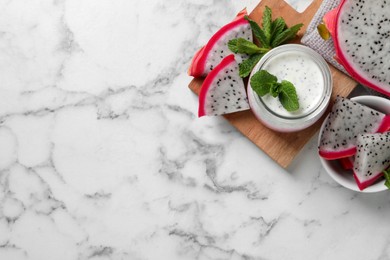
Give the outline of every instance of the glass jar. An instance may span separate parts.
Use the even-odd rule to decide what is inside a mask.
[[[248,88],[248,98],[251,109],[254,114],[263,124],[272,129],[281,132],[292,132],[301,130],[308,127],[317,121],[324,113],[329,103],[332,89],[332,79],[330,70],[328,65],[320,55],[311,49],[302,45],[294,44],[287,44],[271,50],[262,57],[251,73],[250,78],[259,70],[266,70],[277,77],[279,82],[283,80],[287,80],[293,83],[296,88],[300,107],[297,111],[289,112],[283,108],[278,98],[275,98],[268,94],[262,97],[258,96],[253,90],[249,79]]]

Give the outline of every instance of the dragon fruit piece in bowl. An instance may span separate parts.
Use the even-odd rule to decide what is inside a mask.
[[[357,152],[355,156],[354,167],[354,177],[358,186],[360,190],[364,190],[366,188],[370,186],[383,176],[383,172],[390,166],[390,131],[385,133],[369,134],[360,134],[357,139]]]
[[[368,187],[362,190],[358,187],[353,174],[350,170],[343,169],[338,160],[329,160],[319,157],[322,165],[331,178],[339,184],[344,187],[354,191],[365,193],[373,193],[383,191],[388,189],[384,184],[385,180],[380,180]],[[390,114],[390,100],[383,98],[375,96],[359,96],[350,99],[353,101],[359,103],[374,109],[381,112],[385,114]],[[321,127],[320,132],[321,133],[325,127],[325,120]],[[320,144],[321,137],[319,135],[318,144]]]
[[[341,97],[337,97],[330,113],[326,120],[324,122],[324,127],[321,131],[319,149],[319,155],[325,159],[330,160],[339,159],[345,157],[353,156],[356,152],[356,141],[358,134],[365,133],[378,133],[387,131],[390,127],[390,116],[377,110],[345,98]]]

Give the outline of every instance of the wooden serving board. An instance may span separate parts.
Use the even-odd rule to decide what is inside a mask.
[[[223,116],[244,135],[260,148],[282,167],[285,168],[289,165],[304,146],[319,129],[325,116],[314,125],[302,131],[291,133],[280,133],[272,130],[266,127],[257,120],[250,110],[248,110]],[[275,18],[280,16],[284,18],[289,26],[302,22],[305,26],[301,29],[296,42],[300,43],[300,40],[311,20],[321,4],[322,0],[314,0],[310,6],[301,14],[296,11],[283,0],[262,0],[249,16],[249,17],[260,24],[262,19],[263,11],[266,5],[271,8],[273,12],[273,17]],[[337,95],[348,96],[355,87],[357,83],[353,80],[335,68],[330,65],[333,78],[333,88],[331,102]],[[190,89],[198,95],[204,79],[193,79],[189,85]]]

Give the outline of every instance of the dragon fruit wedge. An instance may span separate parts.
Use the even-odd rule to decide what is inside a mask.
[[[202,85],[199,96],[199,107],[198,116],[200,117],[206,115],[220,115],[249,109],[249,106],[243,80],[239,76],[238,69],[238,65],[233,54],[231,54],[223,59],[208,75],[205,79]]]
[[[227,45],[229,41],[235,38],[244,38],[250,41],[253,41],[251,28],[249,23],[244,17],[248,14],[245,8],[240,12],[239,12],[234,20],[228,24],[224,26],[213,35],[207,44],[203,47],[195,54],[193,58],[188,72],[190,76],[199,77],[204,77],[220,63],[222,59],[231,54],[232,54]],[[244,59],[248,58],[248,55],[244,54],[236,54],[236,58],[239,63]]]
[[[342,0],[339,6],[324,16],[323,20],[332,37],[336,51],[336,55],[335,59],[342,65],[351,76],[362,84],[386,95],[390,97],[390,4],[390,0]]]
[[[353,168],[354,161],[354,157],[352,156],[348,157],[344,157],[339,159],[339,162],[343,169],[346,170],[352,170]]]
[[[346,98],[341,97],[337,97],[330,113],[326,120],[321,134],[319,148],[319,155],[325,159],[329,160],[352,156],[356,153],[356,139],[359,134],[385,132],[390,128],[390,116],[384,114],[361,104],[352,101]]]
[[[383,171],[387,169],[390,165],[390,132],[382,134],[365,134],[357,136],[357,152],[355,156],[354,169],[354,177],[358,186],[360,190],[362,190],[371,185],[378,179],[383,176]]]

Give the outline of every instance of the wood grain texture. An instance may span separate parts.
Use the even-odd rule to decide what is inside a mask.
[[[289,165],[304,146],[319,129],[326,114],[314,125],[302,131],[291,133],[280,133],[267,128],[258,121],[250,110],[226,115],[224,116],[231,124],[281,166],[285,169]],[[301,30],[295,42],[299,43],[302,36],[315,13],[323,0],[314,0],[312,4],[302,13],[298,13],[290,6],[282,0],[262,0],[249,16],[252,19],[260,24],[262,19],[262,14],[266,5],[272,9],[274,18],[281,16],[284,18],[289,26],[299,23],[304,23],[304,27]],[[356,86],[356,82],[330,65],[333,78],[333,87],[331,104],[337,95],[347,96]],[[197,94],[199,93],[203,79],[193,79],[189,85],[190,89]]]

